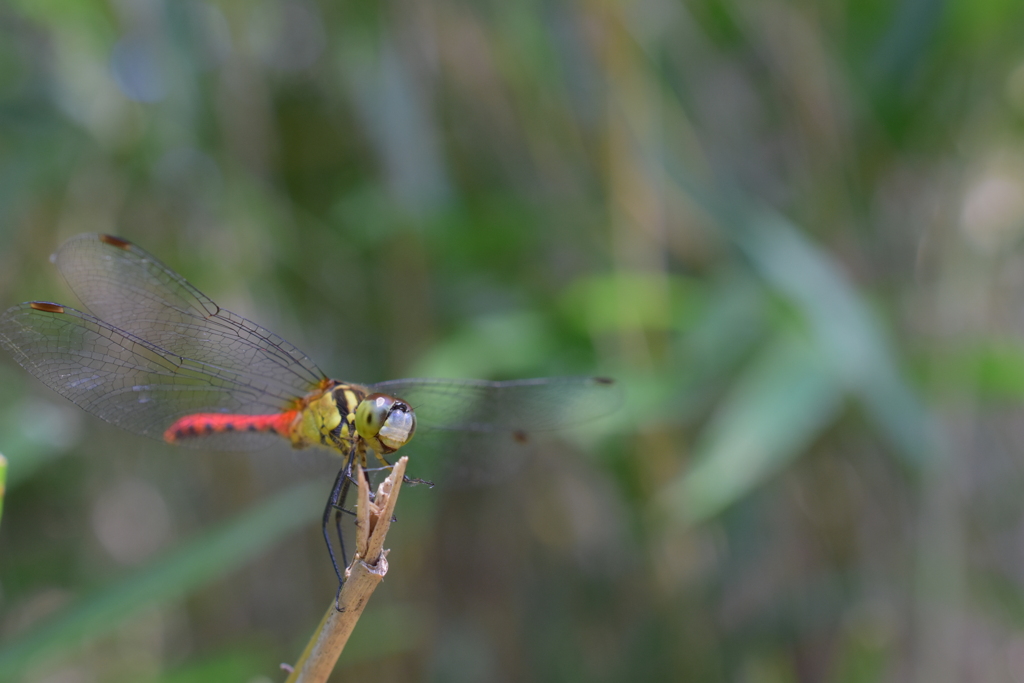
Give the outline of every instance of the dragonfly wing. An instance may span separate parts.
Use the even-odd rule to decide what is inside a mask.
[[[478,432],[496,432],[529,433],[555,430],[580,424],[607,416],[621,405],[623,396],[620,386],[610,379],[589,377],[556,377],[496,382],[473,380],[429,379],[405,379],[382,382],[372,386],[370,390],[396,396],[410,404],[417,416],[417,424],[433,429]]]
[[[173,354],[202,363],[267,381],[278,389],[299,396],[306,394],[325,377],[318,367],[298,348],[272,332],[236,314],[221,308],[182,277],[144,250],[120,238],[97,234],[83,234],[67,240],[52,258],[71,289],[93,315],[115,327]]]
[[[537,451],[538,444],[532,441],[520,442],[507,433],[461,432],[454,439],[451,431],[425,428],[417,431],[411,442],[389,459],[393,460],[400,455],[409,457],[408,476],[427,480],[446,490],[493,484],[504,481],[521,469]]]
[[[194,413],[217,412],[256,414],[282,412],[290,407],[291,395],[243,374],[177,355],[72,308],[35,302],[17,305],[0,314],[0,345],[10,352],[18,363],[52,389],[91,413],[130,432],[161,440],[165,429],[180,417]],[[261,434],[236,434],[234,439],[218,439],[217,445],[205,438],[195,445],[207,447],[255,448],[280,438]]]
[[[622,402],[622,389],[610,380],[587,377],[561,377],[498,382],[440,379],[406,379],[383,382],[370,387],[371,391],[387,393],[403,399],[413,407],[417,417],[417,432],[407,449],[411,458],[409,475],[432,480],[444,487],[476,486],[502,480],[521,466],[537,445],[529,435],[576,425],[599,419],[613,412]]]

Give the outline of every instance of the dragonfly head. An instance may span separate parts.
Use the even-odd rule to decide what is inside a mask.
[[[368,396],[359,403],[356,413],[356,431],[378,453],[384,455],[392,453],[404,445],[412,438],[416,423],[414,412],[407,403],[386,394],[375,393]]]

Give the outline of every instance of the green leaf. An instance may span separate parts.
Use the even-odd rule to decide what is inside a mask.
[[[1024,397],[1024,346],[1013,340],[986,339],[971,347],[933,357],[934,373],[941,372],[942,386],[948,386],[956,392],[966,386],[976,389],[980,398],[989,400],[1018,402]]]
[[[694,281],[675,276],[635,272],[598,275],[582,278],[574,282],[562,296],[562,307],[568,318],[577,320],[582,329],[597,332],[629,330],[642,330],[665,331],[688,326],[702,309],[707,296]]]
[[[885,333],[869,308],[832,258],[806,238],[796,226],[782,216],[768,210],[754,210],[740,197],[718,195],[698,185],[685,170],[664,160],[669,174],[716,222],[733,243],[749,258],[755,269],[771,286],[799,308],[828,361],[849,390],[861,400],[869,417],[907,463],[917,468],[930,464],[942,448],[934,419],[905,378]]]
[[[475,377],[490,378],[507,375],[515,376],[542,366],[558,346],[542,318],[535,313],[523,311],[491,314],[478,318],[440,343],[416,365],[414,375],[428,377]]]
[[[693,467],[661,493],[661,499],[678,521],[689,524],[714,516],[743,496],[801,453],[808,443],[834,420],[842,404],[843,387],[823,355],[811,343],[794,335],[786,335],[766,350],[753,366],[738,381],[697,443]]]
[[[22,635],[9,639],[0,652],[0,680],[8,680],[36,662],[57,656],[85,642],[105,635],[133,616],[154,605],[169,602],[194,589],[239,568],[292,531],[318,518],[322,513],[322,481],[295,486],[253,507],[218,528],[203,535],[133,575],[118,581],[62,611],[53,619]]]
[[[834,261],[804,237],[796,227],[780,216],[765,212],[749,214],[743,230],[735,236],[769,282],[799,307],[815,335],[817,343],[848,389],[862,401],[869,417],[908,463],[915,466],[925,465],[938,451],[939,440],[936,435],[933,418],[905,379],[885,333],[868,307]]]
[[[160,678],[158,683],[207,683],[213,681],[248,681],[265,680],[256,678],[268,670],[268,663],[262,653],[249,650],[227,650],[197,662],[191,662],[177,670]]]

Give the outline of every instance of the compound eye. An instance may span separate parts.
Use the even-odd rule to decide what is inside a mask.
[[[400,401],[396,401],[378,435],[379,440],[388,450],[393,451],[405,445],[412,437],[416,427],[415,415],[408,405]]]
[[[356,428],[358,432],[364,439],[371,440],[375,438],[384,425],[391,410],[396,402],[395,398],[382,394],[372,394],[364,399],[359,405],[356,412]]]

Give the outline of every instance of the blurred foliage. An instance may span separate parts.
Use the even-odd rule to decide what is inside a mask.
[[[472,681],[663,680],[785,682],[1012,680],[1024,669],[1024,434],[1019,403],[1024,393],[1024,4],[1009,1],[642,0],[631,3],[390,3],[11,0],[0,7],[0,301],[69,298],[46,258],[63,239],[87,230],[120,234],[156,254],[220,303],[293,340],[333,377],[368,382],[404,376],[522,377],[568,374],[612,375],[626,386],[628,403],[610,419],[535,445],[526,462],[489,487],[408,488],[390,535],[391,570],[339,665],[336,679]],[[283,450],[252,455],[184,451],[121,434],[52,395],[6,357],[0,364],[0,449],[11,461],[0,549],[0,681],[264,681],[280,679],[277,663],[294,660],[335,591],[316,515],[334,475],[328,455]]]
[[[0,520],[2,520],[3,504],[6,489],[7,477],[7,461],[4,456],[0,455]]]

